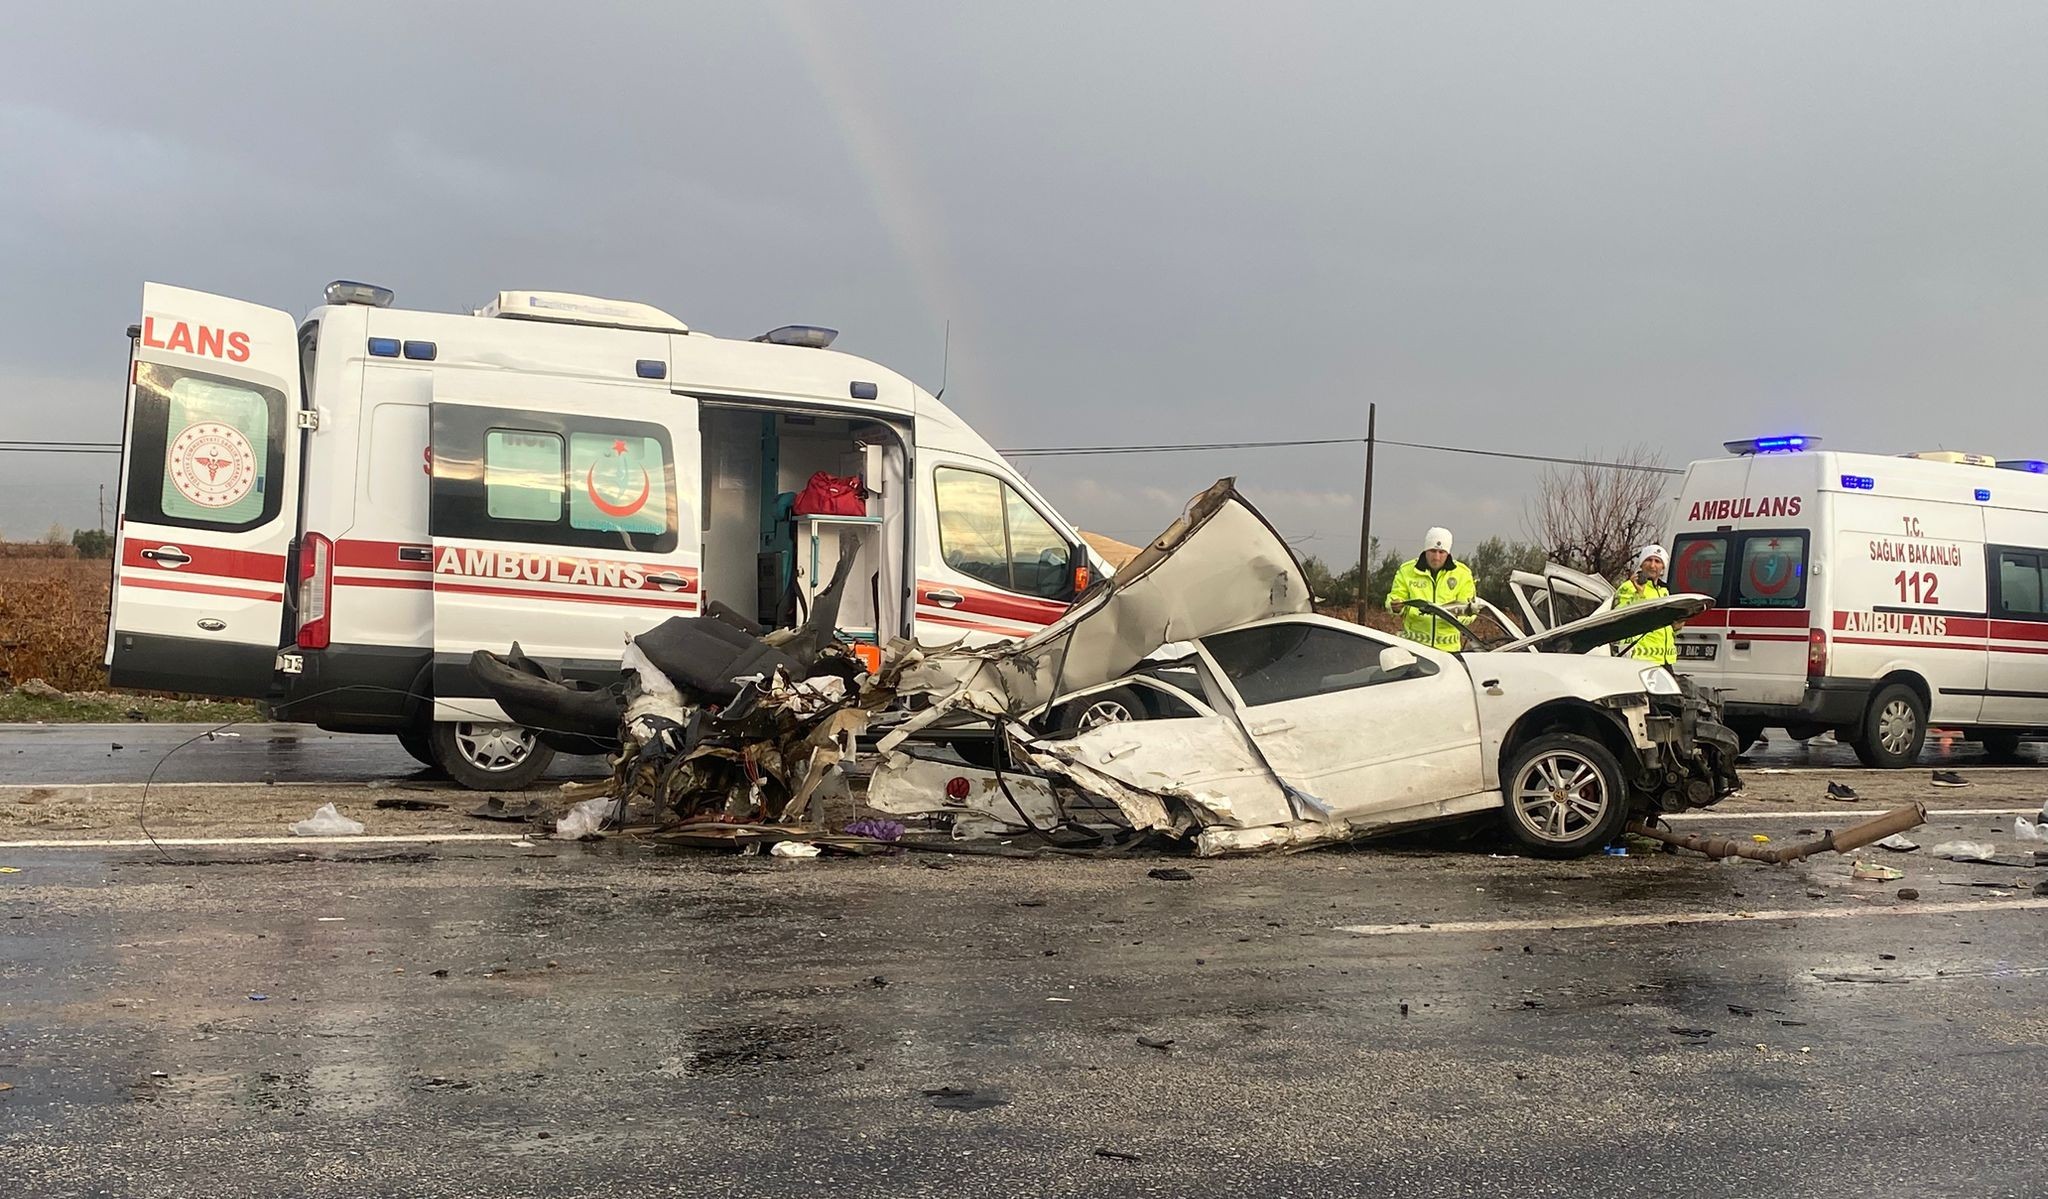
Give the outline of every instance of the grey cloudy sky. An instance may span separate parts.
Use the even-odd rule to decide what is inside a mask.
[[[796,320],[840,327],[843,346],[937,386],[945,321],[953,324],[949,400],[999,446],[1357,435],[1375,398],[1384,436],[1569,455],[1644,440],[1678,464],[1737,436],[1801,429],[1852,449],[1959,448],[2048,455],[2038,399],[2048,358],[2048,6],[2036,4],[1195,4],[226,4],[10,4],[0,77],[0,437],[118,437],[124,342],[147,278],[305,311],[334,276],[386,283],[407,307],[464,309],[509,286],[579,291],[651,302],[708,331],[744,335]],[[1229,472],[1303,548],[1343,562],[1355,556],[1360,454],[1340,448],[1025,462],[1032,479],[1076,523],[1133,540],[1158,530],[1194,489]],[[1522,533],[1534,468],[1391,449],[1382,455],[1376,528],[1404,549],[1439,520],[1471,539]],[[0,455],[0,528],[15,537],[92,521],[111,458]]]

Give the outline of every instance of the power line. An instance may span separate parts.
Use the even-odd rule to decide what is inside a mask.
[[[76,447],[119,448],[120,442],[46,439],[22,439],[0,438],[0,445],[31,447]]]
[[[1362,437],[1299,439],[1264,441],[1063,447],[1031,447],[998,451],[1006,457],[1098,456],[1120,454],[1139,454],[1366,444],[1369,439]],[[1466,447],[1407,442],[1379,437],[1376,444],[1436,452],[1667,475],[1682,474],[1680,469],[1646,464],[1612,462],[1571,457],[1520,453]]]
[[[11,452],[47,454],[120,454],[119,445],[106,447],[90,446],[5,445],[0,443],[0,453]]]

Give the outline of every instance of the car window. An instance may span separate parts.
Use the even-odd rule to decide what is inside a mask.
[[[1398,676],[1390,676],[1379,668],[1379,655],[1390,643],[1320,625],[1284,622],[1216,634],[1201,640],[1247,706],[1257,706],[1436,674],[1434,664],[1421,660]]]
[[[128,518],[149,523],[225,531],[247,530],[277,517],[282,497],[275,482],[284,468],[284,395],[275,389],[158,364],[138,363],[134,371],[134,420],[127,511]]]
[[[562,439],[552,433],[499,429],[492,429],[487,433],[484,457],[484,481],[488,514],[492,519],[549,522],[559,520],[563,500]]]

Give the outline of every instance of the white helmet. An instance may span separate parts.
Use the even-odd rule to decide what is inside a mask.
[[[1424,550],[1441,550],[1449,554],[1452,548],[1452,534],[1448,529],[1440,527],[1432,527],[1426,532]]]

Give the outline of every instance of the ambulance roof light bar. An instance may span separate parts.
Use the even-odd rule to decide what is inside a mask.
[[[1725,449],[1731,454],[1744,455],[1779,453],[1794,453],[1817,448],[1822,440],[1818,437],[1799,435],[1787,435],[1739,440],[1724,442]]]
[[[2002,459],[1996,463],[1998,469],[2016,470],[2039,474],[2048,474],[2048,461],[2036,460]]]
[[[324,293],[327,303],[335,305],[360,305],[381,308],[389,308],[396,297],[391,289],[359,282],[344,280],[336,280],[327,284]]]
[[[752,339],[753,341],[779,345],[821,349],[828,348],[837,336],[837,331],[829,328],[806,325],[789,325],[779,327]]]

